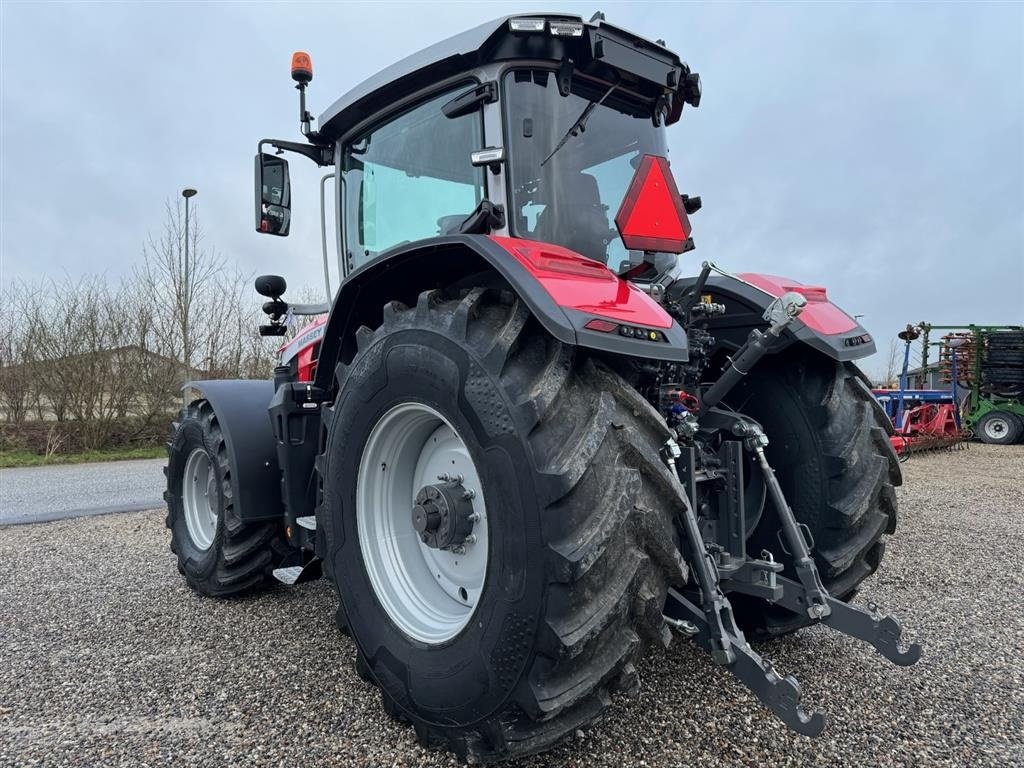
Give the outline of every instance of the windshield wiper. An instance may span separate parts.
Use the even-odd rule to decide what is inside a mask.
[[[577,119],[570,127],[550,153],[540,164],[541,168],[567,143],[569,139],[578,135],[585,130],[586,124],[595,108],[603,103],[608,96],[614,91],[617,86],[613,84],[599,99],[589,102],[583,111]]]

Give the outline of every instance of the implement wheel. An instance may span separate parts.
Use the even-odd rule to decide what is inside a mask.
[[[337,368],[338,397],[325,411],[325,451],[317,463],[322,478],[323,505],[317,514],[324,538],[325,568],[340,595],[339,617],[358,647],[357,670],[381,689],[385,710],[412,723],[421,743],[453,749],[463,760],[486,761],[542,751],[588,724],[609,705],[611,691],[637,687],[635,663],[648,643],[668,643],[662,612],[668,585],[684,583],[686,572],[671,519],[682,500],[657,451],[669,437],[662,418],[616,374],[547,334],[512,293],[475,289],[448,301],[437,291],[423,293],[413,309],[396,302],[385,305],[381,327],[359,329],[355,358]]]
[[[1007,445],[1015,443],[1020,438],[1022,430],[1022,422],[1016,414],[1004,411],[990,411],[980,418],[975,426],[974,431],[977,437],[983,442],[988,444]]]

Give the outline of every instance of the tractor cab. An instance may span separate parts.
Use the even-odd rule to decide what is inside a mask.
[[[667,157],[665,127],[679,120],[684,104],[699,105],[700,78],[660,41],[654,43],[607,23],[599,13],[588,22],[571,15],[510,16],[484,24],[406,58],[345,94],[321,115],[314,131],[305,104],[305,88],[312,77],[312,63],[305,53],[294,73],[301,94],[300,119],[309,144],[264,139],[257,157],[257,232],[286,235],[290,219],[287,160],[261,151],[264,145],[300,153],[334,170],[339,272],[345,277],[399,246],[435,237],[468,234],[494,235],[560,245],[622,273],[645,259],[643,251],[627,249],[614,220],[644,155]],[[700,206],[696,199],[687,203],[691,211]]]

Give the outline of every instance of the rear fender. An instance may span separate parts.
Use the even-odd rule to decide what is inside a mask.
[[[716,275],[708,279],[703,295],[710,295],[712,302],[726,305],[725,315],[713,316],[708,323],[708,329],[720,343],[736,348],[743,344],[751,329],[768,327],[762,315],[772,301],[788,291],[795,291],[807,297],[807,304],[799,317],[790,323],[782,338],[785,343],[773,351],[778,351],[795,342],[801,342],[838,361],[852,361],[876,353],[874,338],[852,317],[829,300],[825,288],[806,285],[792,279],[753,273],[743,273],[732,277]],[[695,277],[680,279],[669,288],[670,297],[693,285]]]
[[[231,527],[247,522],[271,519],[283,520],[283,506],[281,500],[281,480],[276,449],[276,443],[268,410],[274,391],[273,382],[269,380],[214,380],[187,382],[185,390],[193,390],[210,403],[224,437],[232,474],[231,480],[233,503],[227,524]]]
[[[349,361],[355,354],[354,332],[362,325],[374,328],[381,323],[384,303],[395,299],[412,306],[422,290],[486,284],[488,280],[511,287],[550,334],[564,343],[622,355],[660,360],[687,361],[688,355],[687,336],[681,327],[649,296],[609,271],[604,265],[561,247],[529,241],[478,235],[452,235],[427,239],[396,247],[353,272],[341,286],[324,331],[315,385],[330,390],[336,363]],[[592,331],[584,326],[596,317],[616,324],[613,332]],[[621,327],[636,330],[636,335],[624,336]],[[652,329],[659,338],[655,341],[647,340]]]

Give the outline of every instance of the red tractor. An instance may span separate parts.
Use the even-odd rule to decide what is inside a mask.
[[[284,335],[289,315],[326,315],[284,347],[272,381],[191,381],[197,395],[174,426],[167,470],[168,525],[182,574],[203,595],[228,596],[326,575],[340,596],[336,622],[357,647],[357,671],[380,688],[385,711],[412,724],[423,743],[447,747],[469,761],[487,761],[544,750],[600,716],[613,692],[637,689],[636,661],[651,645],[667,645],[673,632],[693,638],[795,731],[815,736],[825,727],[822,713],[803,710],[796,678],[780,676],[747,642],[819,623],[867,642],[898,665],[914,664],[921,648],[902,649],[897,621],[848,602],[881,561],[885,536],[895,531],[899,466],[888,439],[892,427],[853,361],[876,351],[872,337],[818,288],[768,275],[730,274],[706,262],[697,276],[682,274],[698,197],[678,193],[667,159],[666,130],[701,99],[700,79],[675,53],[604,21],[546,14],[508,17],[477,27],[400,61],[339,98],[315,123],[304,102],[313,67],[306,53],[292,59],[305,142],[264,139],[256,158],[256,230],[286,236],[291,219],[287,150],[333,169],[340,287],[325,305],[288,305],[283,277],[265,276],[255,282],[269,317],[263,335]]]

